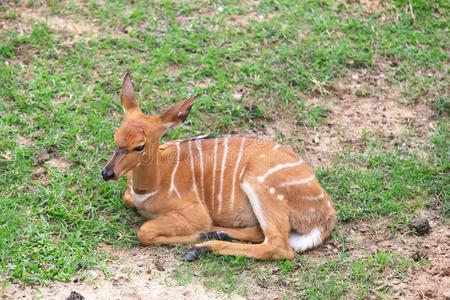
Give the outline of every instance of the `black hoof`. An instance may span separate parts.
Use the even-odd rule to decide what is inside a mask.
[[[222,231],[215,231],[213,232],[203,232],[199,234],[199,239],[200,241],[215,240],[230,241],[231,239],[231,238],[226,232]]]
[[[210,253],[212,252],[211,249],[210,249],[206,247],[192,247],[191,249],[182,256],[182,260],[187,261],[193,261],[197,259],[201,254],[206,253]]]

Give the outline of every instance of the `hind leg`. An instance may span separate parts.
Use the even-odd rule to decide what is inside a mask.
[[[259,244],[244,244],[221,241],[211,241],[198,244],[183,257],[188,260],[196,259],[198,253],[209,252],[220,255],[239,255],[263,260],[278,259],[293,259],[294,253],[289,243],[289,235],[290,227],[286,203],[276,199],[265,190],[266,186],[261,184],[256,180],[256,176],[246,176],[243,180],[242,189],[246,194],[251,204],[254,213],[264,234],[265,238],[264,242]]]

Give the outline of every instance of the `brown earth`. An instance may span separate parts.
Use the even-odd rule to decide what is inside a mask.
[[[110,258],[107,263],[108,275],[99,270],[92,270],[68,283],[53,282],[43,287],[32,287],[21,284],[12,284],[0,293],[4,299],[66,299],[73,290],[88,299],[244,299],[237,295],[228,295],[212,290],[206,290],[200,283],[201,277],[194,283],[179,287],[174,279],[174,270],[181,262],[176,249],[170,246],[138,247],[115,249],[105,244],[101,249],[109,253]],[[411,234],[391,233],[388,227],[389,219],[383,219],[373,222],[367,220],[341,225],[338,229],[341,235],[348,236],[349,240],[345,244],[332,240],[305,254],[308,258],[336,258],[340,249],[345,248],[350,260],[367,257],[380,251],[401,254],[406,257],[414,257],[418,251],[425,261],[407,270],[406,276],[398,280],[392,272],[386,272],[377,285],[390,287],[392,298],[411,299],[447,299],[450,288],[450,237],[449,224],[440,219],[439,215],[426,214],[431,226],[431,232],[424,236],[416,236]],[[247,279],[248,291],[246,299],[280,299],[296,278],[287,277],[284,281],[285,287],[276,280],[270,280],[263,286]]]
[[[306,101],[308,107],[321,106],[327,109],[327,115],[322,125],[313,128],[302,124],[304,120],[296,119],[291,112],[279,112],[273,123],[262,133],[272,138],[282,135],[302,154],[311,165],[316,166],[325,165],[330,167],[333,155],[348,148],[354,152],[362,152],[367,138],[375,138],[383,142],[382,147],[402,146],[407,149],[416,149],[423,158],[427,158],[428,143],[436,125],[435,114],[430,104],[423,100],[415,104],[406,104],[400,88],[388,83],[383,73],[381,65],[373,71],[360,70],[346,77],[329,87],[323,86],[319,83],[317,92],[310,95],[304,95],[300,97]],[[300,137],[301,141],[297,138],[289,139],[293,137]]]

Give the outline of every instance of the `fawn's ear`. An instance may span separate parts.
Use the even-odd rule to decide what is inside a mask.
[[[196,96],[197,95],[193,95],[187,100],[183,102],[178,103],[174,105],[163,113],[160,116],[163,123],[166,128],[173,128],[175,127],[184,121],[189,113],[194,103]]]
[[[123,79],[121,94],[120,96],[122,105],[125,111],[126,112],[130,110],[134,109],[138,107],[138,105],[133,87],[131,81],[130,73],[126,72]]]

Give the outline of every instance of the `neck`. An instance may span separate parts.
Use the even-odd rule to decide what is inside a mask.
[[[159,140],[155,140],[157,141],[148,142],[142,155],[140,163],[132,172],[132,186],[135,193],[142,194],[157,191],[160,185],[160,176],[159,163],[160,159],[159,148]]]

